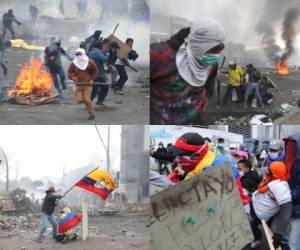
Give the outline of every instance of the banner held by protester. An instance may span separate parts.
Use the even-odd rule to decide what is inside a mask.
[[[229,165],[225,164],[220,164],[211,170],[205,173],[197,175],[186,181],[180,183],[174,186],[156,194],[151,197],[152,216],[151,231],[151,249],[193,249],[197,250],[234,249],[240,249],[252,241],[252,232],[246,216],[245,210],[243,206]]]

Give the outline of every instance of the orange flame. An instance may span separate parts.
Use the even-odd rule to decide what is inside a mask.
[[[26,63],[21,69],[14,86],[8,91],[8,96],[16,95],[17,96],[21,96],[32,95],[38,97],[45,97],[54,95],[55,93],[53,90],[53,83],[51,75],[43,66],[41,60],[38,58],[34,58],[30,63]]]
[[[276,70],[278,74],[283,75],[287,75],[289,74],[288,65],[288,61],[286,58],[286,60],[279,62],[276,66]]]

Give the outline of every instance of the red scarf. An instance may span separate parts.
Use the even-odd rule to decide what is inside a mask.
[[[195,153],[190,156],[180,156],[176,159],[177,163],[181,165],[183,169],[189,172],[190,171],[194,170],[194,169],[197,165],[204,157],[207,153],[209,149],[209,146],[207,142],[206,141],[204,145],[190,145],[185,143],[182,139],[178,139],[175,144],[175,146],[181,149],[187,150]]]

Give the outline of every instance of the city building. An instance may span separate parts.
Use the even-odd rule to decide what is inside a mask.
[[[128,203],[132,203],[141,202],[141,203],[148,202],[149,192],[149,137],[148,126],[138,125],[123,125],[121,135],[121,158],[120,181],[120,186],[123,186],[125,188],[128,200]]]

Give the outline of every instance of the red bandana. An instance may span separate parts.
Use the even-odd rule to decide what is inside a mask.
[[[181,149],[186,150],[193,152],[195,153],[190,156],[180,156],[176,159],[177,163],[181,165],[183,169],[189,172],[190,171],[194,170],[194,169],[197,165],[204,157],[207,153],[209,148],[209,144],[207,142],[203,145],[192,145],[186,144],[183,140],[179,139],[178,139],[175,144],[175,146]]]

